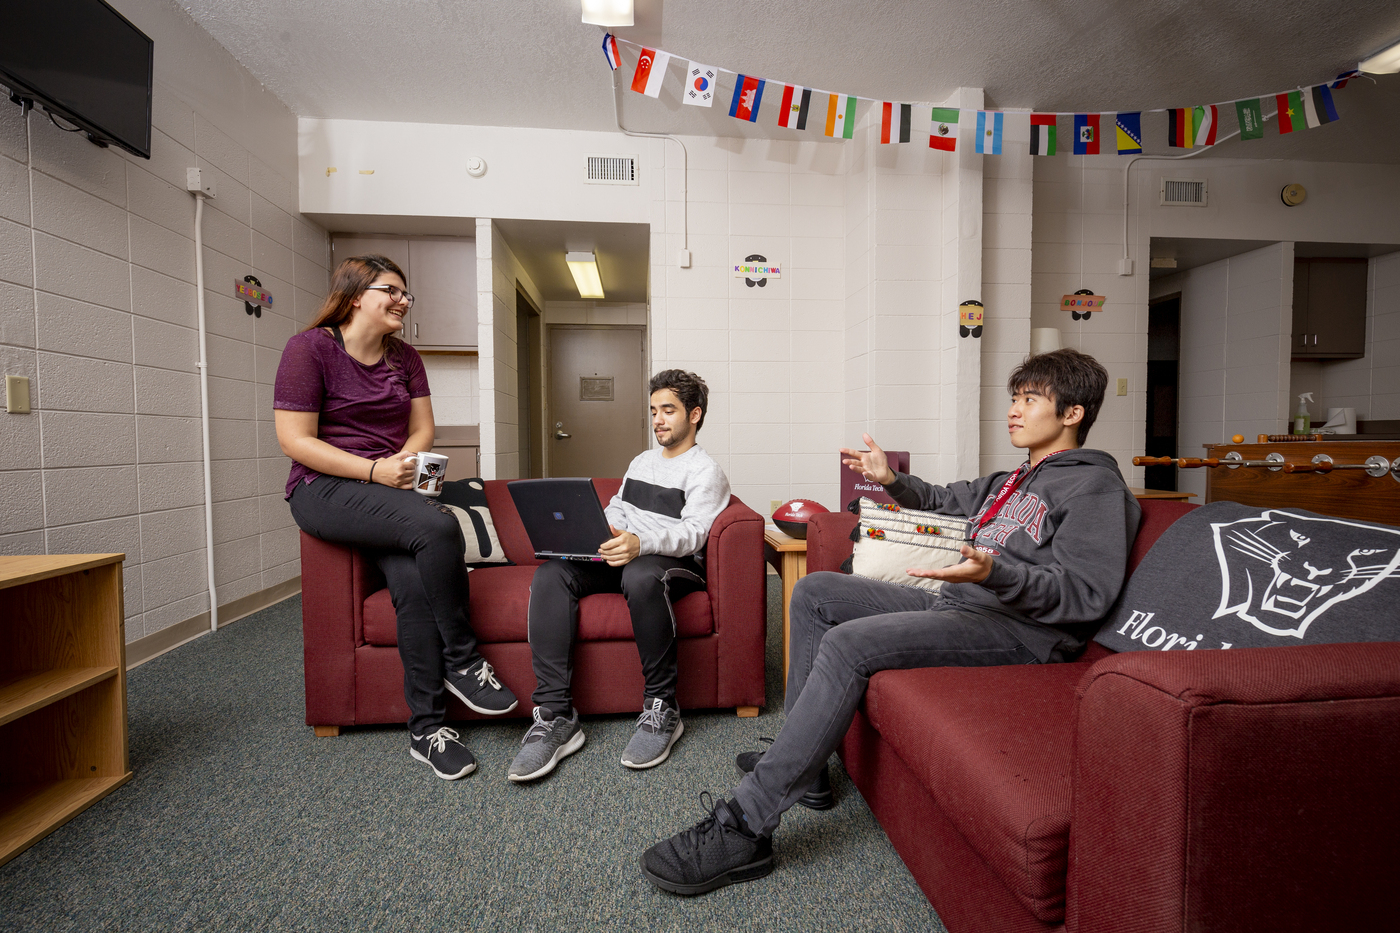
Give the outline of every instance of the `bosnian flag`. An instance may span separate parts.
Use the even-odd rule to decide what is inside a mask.
[[[1115,116],[1116,144],[1118,154],[1142,154],[1141,112],[1117,112]]]
[[[907,103],[899,103],[886,101],[882,103],[882,118],[880,142],[884,144],[909,142],[911,137],[912,105]]]
[[[1004,116],[1002,112],[977,111],[977,131],[975,149],[977,153],[998,155],[1002,153],[1003,130]]]
[[[616,70],[619,66],[621,62],[616,39],[611,33],[604,35],[602,46],[606,59],[611,70]]]
[[[716,68],[691,61],[687,73],[685,90],[682,96],[683,104],[707,107],[712,106],[716,90],[717,72]]]
[[[1056,154],[1056,132],[1057,114],[1037,114],[1033,113],[1030,118],[1031,132],[1029,154],[1033,156],[1052,156]]]
[[[1079,113],[1074,115],[1074,132],[1073,153],[1077,155],[1100,155],[1100,125],[1101,115],[1097,113]]]
[[[632,90],[654,98],[659,96],[671,55],[667,52],[659,52],[646,48],[642,48],[631,86]]]
[[[729,113],[730,116],[756,123],[765,83],[763,79],[742,75],[738,75]]]
[[[789,85],[785,85],[778,117],[778,123],[781,127],[805,130],[811,102],[812,88]]]

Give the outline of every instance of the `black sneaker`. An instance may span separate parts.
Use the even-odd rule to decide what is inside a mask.
[[[797,802],[809,809],[820,811],[833,808],[837,802],[831,787],[828,767],[824,765],[814,781],[812,787]],[[764,751],[743,752],[736,756],[736,766],[739,771],[746,774],[752,772],[763,755]],[[767,737],[760,737],[759,741],[772,744],[774,739]]]
[[[732,883],[753,880],[768,875],[773,869],[772,838],[748,832],[742,810],[735,802],[722,800],[715,805],[709,792],[701,793],[701,805],[709,814],[695,826],[654,845],[642,854],[640,862],[643,875],[656,886],[673,893],[687,896],[702,894]]]
[[[469,774],[476,769],[476,761],[473,755],[459,740],[459,733],[448,727],[444,726],[425,736],[411,736],[410,753],[412,757],[429,765],[440,778],[447,780],[456,780]]]
[[[506,714],[516,708],[518,701],[514,694],[497,679],[490,663],[483,656],[462,672],[448,670],[444,683],[447,688],[472,710],[485,715],[497,716]]]

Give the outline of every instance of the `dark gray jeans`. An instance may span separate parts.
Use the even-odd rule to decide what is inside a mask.
[[[789,671],[786,698],[786,724],[752,773],[745,776],[734,793],[753,830],[770,835],[778,825],[782,814],[803,795],[841,742],[866,691],[870,677],[882,670],[945,666],[985,666],[1039,663],[1008,627],[983,614],[950,605],[936,593],[838,573],[811,573],[795,586],[790,607]]]

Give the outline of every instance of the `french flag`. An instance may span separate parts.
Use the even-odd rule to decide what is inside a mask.
[[[615,71],[620,65],[620,57],[616,38],[611,34],[605,34],[602,44],[602,48],[610,69]]]

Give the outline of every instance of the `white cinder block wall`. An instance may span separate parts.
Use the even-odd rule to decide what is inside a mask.
[[[221,605],[299,577],[297,537],[282,495],[289,464],[277,448],[271,420],[272,384],[284,342],[309,319],[326,291],[328,246],[324,231],[297,215],[296,118],[183,13],[159,0],[125,0],[120,11],[156,41],[152,160],[94,146],[77,134],[62,133],[37,111],[25,118],[9,103],[0,108],[0,359],[5,373],[30,377],[34,414],[0,414],[0,553],[124,552],[126,635],[130,642],[207,612],[192,197],[184,189],[186,167],[199,166],[217,183],[218,195],[205,212],[206,268],[216,578]],[[254,320],[231,295],[233,281],[251,272],[273,292],[277,307]]]

